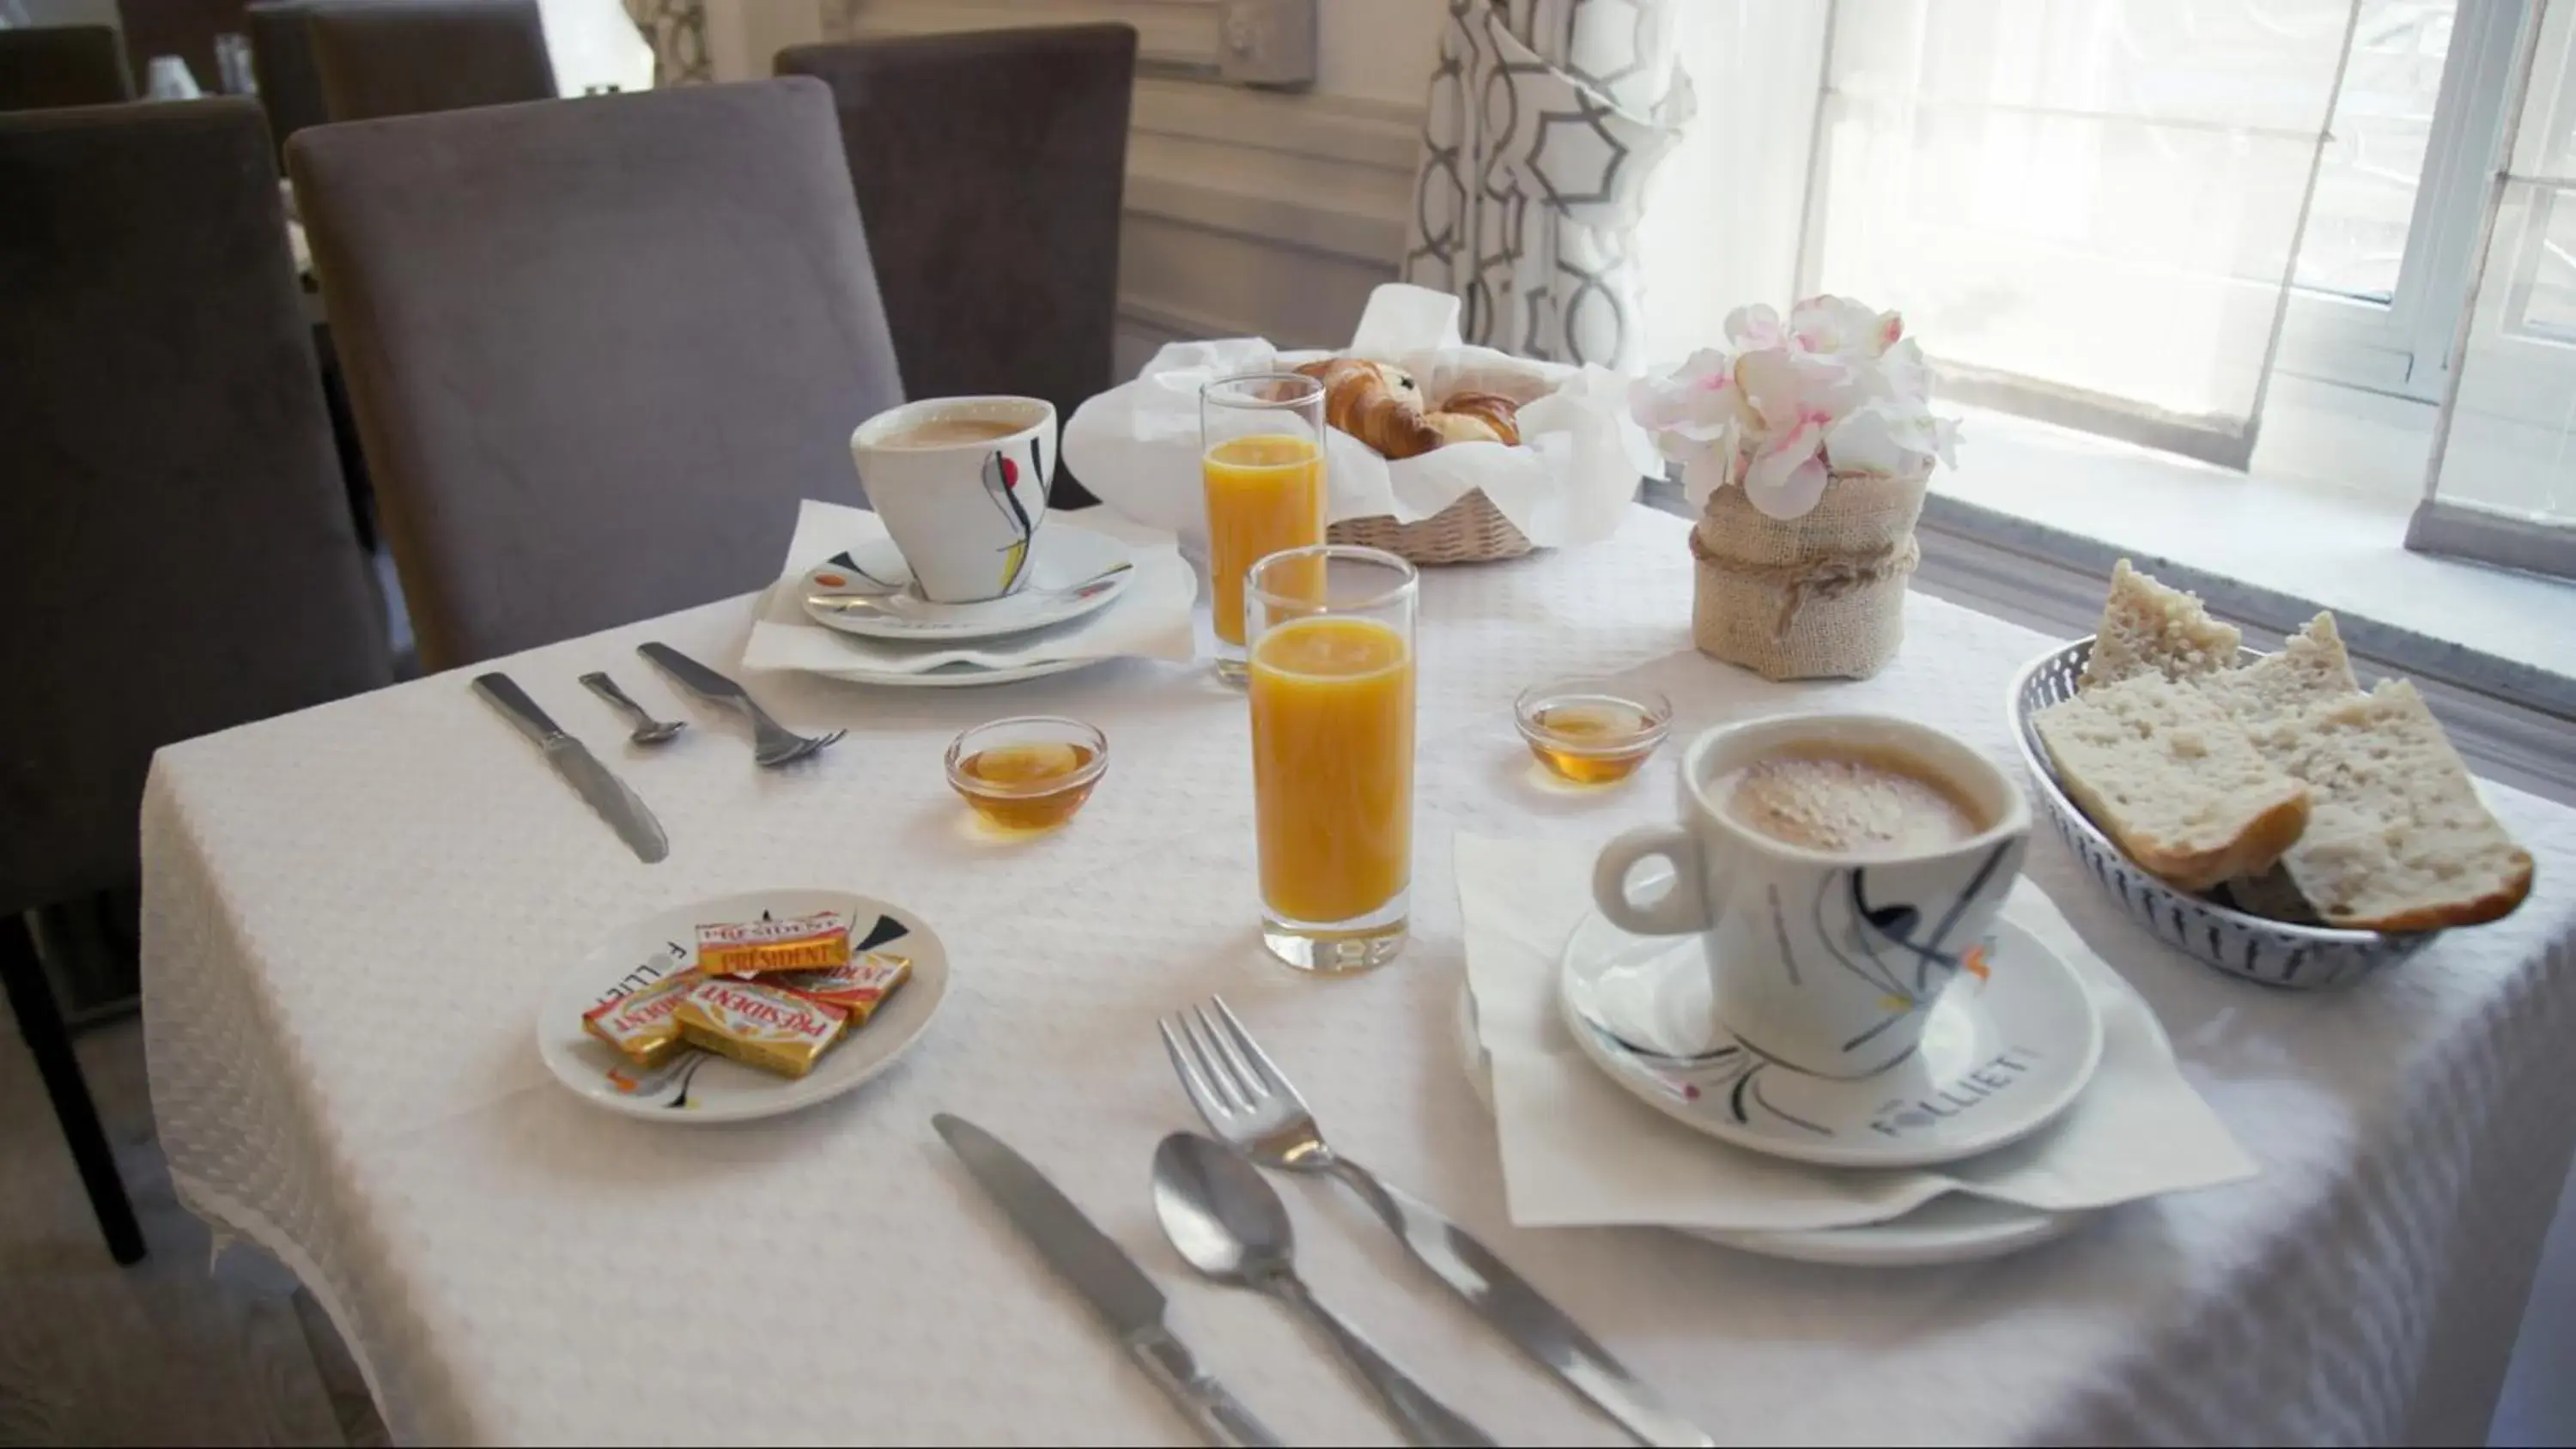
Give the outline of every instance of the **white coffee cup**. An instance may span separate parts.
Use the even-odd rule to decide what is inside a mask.
[[[1058,446],[1058,421],[1053,405],[1041,399],[1005,396],[930,399],[903,404],[870,418],[853,432],[850,447],[863,488],[912,574],[921,596],[936,603],[970,603],[1009,595],[1025,581],[1030,549],[1047,509]],[[927,423],[975,422],[1010,428],[991,436],[926,445],[904,443]]]
[[[1708,730],[1687,747],[1681,768],[1681,826],[1632,830],[1611,841],[1595,863],[1595,902],[1609,921],[1638,935],[1701,935],[1718,1023],[1753,1051],[1811,1075],[1848,1079],[1883,1071],[1915,1050],[1935,1002],[1989,931],[2020,869],[2030,833],[2030,808],[2015,783],[1977,751],[1938,730],[1890,716],[1792,714]],[[1774,838],[1733,818],[1716,791],[1732,772],[1766,758],[1838,750],[1902,757],[1949,786],[1985,826],[1972,836],[1934,849],[1879,855],[1812,850]],[[1632,868],[1652,858],[1671,863],[1675,880],[1666,895],[1641,906],[1627,893]]]

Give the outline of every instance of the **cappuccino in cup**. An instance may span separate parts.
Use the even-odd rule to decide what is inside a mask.
[[[1850,1080],[1884,1070],[1913,1052],[1934,1006],[1991,927],[2019,872],[2030,830],[2029,806],[2013,781],[1977,751],[1940,731],[1892,716],[1779,716],[1716,729],[1693,741],[1683,756],[1680,825],[1628,832],[1609,843],[1595,864],[1594,899],[1609,922],[1639,935],[1697,935],[1710,973],[1712,1012],[1726,1031],[1767,1060],[1809,1075]],[[1630,894],[1632,867],[1656,859],[1670,865],[1674,881],[1661,897],[1642,904]]]

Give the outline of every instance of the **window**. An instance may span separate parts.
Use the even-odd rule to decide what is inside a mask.
[[[1660,312],[1659,347],[1713,333],[1726,305],[1788,292],[1840,291],[1903,310],[1942,371],[1944,393],[2244,470],[2271,408],[2281,424],[2269,466],[2347,481],[2352,470],[2289,462],[2322,439],[2334,465],[2366,456],[2389,504],[2429,495],[2411,545],[2540,568],[2529,541],[2576,522],[2576,0],[1835,0],[1828,6],[1739,0],[1690,8],[1684,52],[1722,135],[1686,139],[1650,204],[1640,244]],[[1760,96],[1776,117],[1751,104],[1724,111],[1728,95]],[[1772,241],[1793,212],[1795,242]],[[1798,108],[1799,75],[1818,77]]]
[[[1800,289],[1847,293],[1901,308],[1942,371],[1944,393],[2239,467],[2249,461],[2313,178],[2356,18],[2354,0],[1841,0],[1830,27],[1802,245]]]
[[[2508,76],[2513,134],[2500,168],[2491,171],[2491,207],[2468,293],[2468,322],[2445,402],[2430,493],[2410,528],[2410,546],[2462,553],[2533,570],[2576,576],[2576,0],[2545,0],[2523,32]]]
[[[2429,403],[2441,401],[2485,202],[2524,0],[2361,0],[2284,324],[2280,366],[2289,373]]]

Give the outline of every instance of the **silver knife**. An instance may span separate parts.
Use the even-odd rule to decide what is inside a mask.
[[[979,1184],[1056,1271],[1082,1293],[1145,1372],[1214,1444],[1234,1449],[1264,1449],[1281,1444],[1278,1437],[1216,1381],[1199,1369],[1192,1355],[1164,1324],[1165,1297],[1112,1239],[1106,1236],[1033,1166],[1005,1144],[970,1122],[941,1112],[931,1122]]]
[[[1335,1159],[1324,1169],[1353,1187],[1423,1265],[1496,1326],[1516,1345],[1612,1417],[1639,1443],[1676,1449],[1711,1449],[1715,1439],[1680,1415],[1487,1247],[1437,1211],[1345,1159]]]
[[[518,684],[502,673],[492,672],[477,676],[471,686],[542,749],[549,764],[616,832],[643,863],[655,863],[667,858],[669,846],[664,832],[646,806],[581,743],[557,726]]]

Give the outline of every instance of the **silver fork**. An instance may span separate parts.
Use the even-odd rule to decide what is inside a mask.
[[[1615,1420],[1639,1443],[1657,1446],[1712,1446],[1712,1438],[1676,1413],[1516,1272],[1454,1222],[1332,1150],[1305,1102],[1219,997],[1158,1023],[1162,1040],[1189,1099],[1215,1134],[1265,1167],[1331,1175],[1355,1191],[1421,1262],[1516,1345]]]
[[[685,688],[710,701],[732,705],[747,716],[755,728],[755,764],[773,769],[806,758],[844,737],[840,729],[823,736],[803,737],[777,723],[739,684],[661,642],[649,642],[638,647],[639,653]]]

